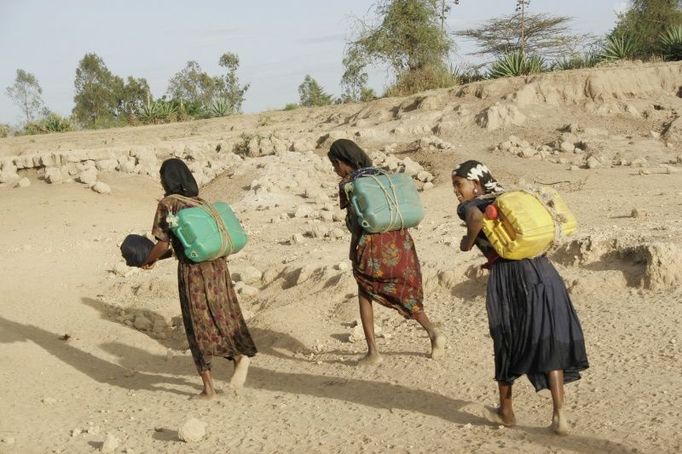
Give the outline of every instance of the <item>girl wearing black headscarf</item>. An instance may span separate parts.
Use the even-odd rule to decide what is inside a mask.
[[[473,160],[462,163],[452,171],[453,189],[459,201],[458,214],[466,223],[467,233],[462,239],[460,249],[468,252],[476,245],[488,259],[489,275],[486,300],[490,332],[494,344],[495,376],[499,388],[500,406],[493,415],[496,422],[509,426],[516,424],[512,405],[512,385],[516,378],[526,375],[537,391],[549,388],[553,402],[552,430],[558,434],[567,434],[568,426],[564,412],[564,383],[580,380],[580,371],[588,367],[583,334],[579,320],[562,279],[546,256],[520,260],[506,260],[497,255],[482,231],[483,212],[503,190],[484,164]]]
[[[158,204],[152,231],[158,241],[149,255],[143,268],[148,269],[172,247],[178,260],[178,282],[181,310],[188,341],[197,370],[203,380],[203,389],[198,397],[208,399],[215,397],[215,389],[211,373],[212,357],[222,357],[235,362],[235,370],[230,382],[234,387],[241,387],[245,381],[250,360],[257,352],[243,317],[231,279],[227,263],[224,257],[195,264],[186,258],[181,242],[173,235],[167,221],[168,214],[176,214],[180,210],[201,203],[197,183],[185,163],[177,158],[164,161],[160,170],[161,182],[166,195]]]
[[[359,224],[356,215],[345,194],[344,186],[355,178],[376,172],[368,155],[353,141],[345,139],[339,139],[332,144],[328,156],[336,173],[342,178],[339,194],[341,207],[347,210],[346,223],[352,235],[349,258],[352,262],[354,276],[358,284],[358,291],[361,320],[368,347],[368,353],[359,364],[378,364],[382,359],[376,346],[374,329],[372,301],[375,301],[385,306],[396,310],[407,319],[415,319],[428,333],[431,343],[431,358],[438,359],[444,352],[445,338],[437,332],[429,320],[423,308],[423,293],[420,266],[414,243],[407,229],[380,233],[366,233]]]

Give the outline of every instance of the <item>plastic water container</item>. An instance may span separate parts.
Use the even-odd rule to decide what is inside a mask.
[[[349,200],[357,216],[359,223],[366,232],[375,233],[398,230],[417,226],[424,217],[424,210],[415,185],[411,177],[403,173],[391,174],[380,173],[358,177],[346,185],[345,190]]]
[[[497,197],[495,203],[497,210],[497,215],[496,219],[483,218],[483,231],[497,253],[505,259],[518,260],[539,256],[546,252],[557,238],[557,233],[568,236],[574,233],[577,227],[576,219],[558,193],[551,189],[545,189],[541,198],[552,206],[557,215],[558,226],[546,205],[536,195],[523,191],[510,191]]]
[[[213,206],[225,228],[227,235],[227,241],[225,241],[216,221],[210,211],[206,207],[200,206],[181,209],[173,216],[169,216],[169,223],[173,233],[183,245],[186,257],[194,262],[202,262],[233,254],[241,250],[247,244],[247,236],[240,222],[229,205],[223,202],[216,202]]]

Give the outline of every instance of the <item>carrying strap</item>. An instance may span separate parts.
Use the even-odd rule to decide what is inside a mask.
[[[213,258],[221,257],[227,255],[234,250],[234,245],[221,216],[215,208],[207,202],[201,199],[196,199],[177,194],[172,194],[171,197],[188,204],[202,209],[213,218],[217,226],[221,240],[221,245],[219,253]]]

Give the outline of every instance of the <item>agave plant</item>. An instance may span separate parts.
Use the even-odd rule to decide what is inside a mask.
[[[660,37],[660,45],[663,57],[669,61],[675,61],[682,60],[682,26],[679,25],[668,28]]]
[[[232,109],[230,103],[227,99],[223,98],[218,98],[213,101],[208,109],[207,109],[212,117],[222,117],[227,115],[232,112]]]
[[[175,117],[178,111],[178,107],[175,103],[167,101],[158,101],[158,119],[165,122],[170,122],[175,120]]]
[[[146,104],[145,102],[140,108],[137,115],[143,123],[154,123],[158,121],[159,115],[160,106],[159,102],[150,100],[148,97]]]
[[[612,61],[632,58],[635,53],[637,45],[635,40],[628,36],[623,34],[624,35],[611,36],[607,39],[602,49],[601,58],[604,60],[608,60]]]
[[[542,72],[546,66],[543,58],[539,56],[527,56],[521,52],[513,52],[504,55],[494,62],[489,71],[489,78],[511,77],[532,74]]]
[[[584,54],[575,54],[569,57],[563,57],[552,64],[552,69],[557,70],[566,70],[586,68],[590,68],[596,66],[600,60],[599,55],[592,53],[588,53]]]

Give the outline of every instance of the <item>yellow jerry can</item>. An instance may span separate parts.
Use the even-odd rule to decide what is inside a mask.
[[[559,240],[561,236],[568,236],[574,233],[577,227],[576,219],[558,193],[552,189],[544,189],[536,193],[522,190],[506,192],[497,197],[493,205],[489,206],[483,218],[483,231],[496,252],[505,259],[518,260],[539,256],[547,252],[554,242]]]

